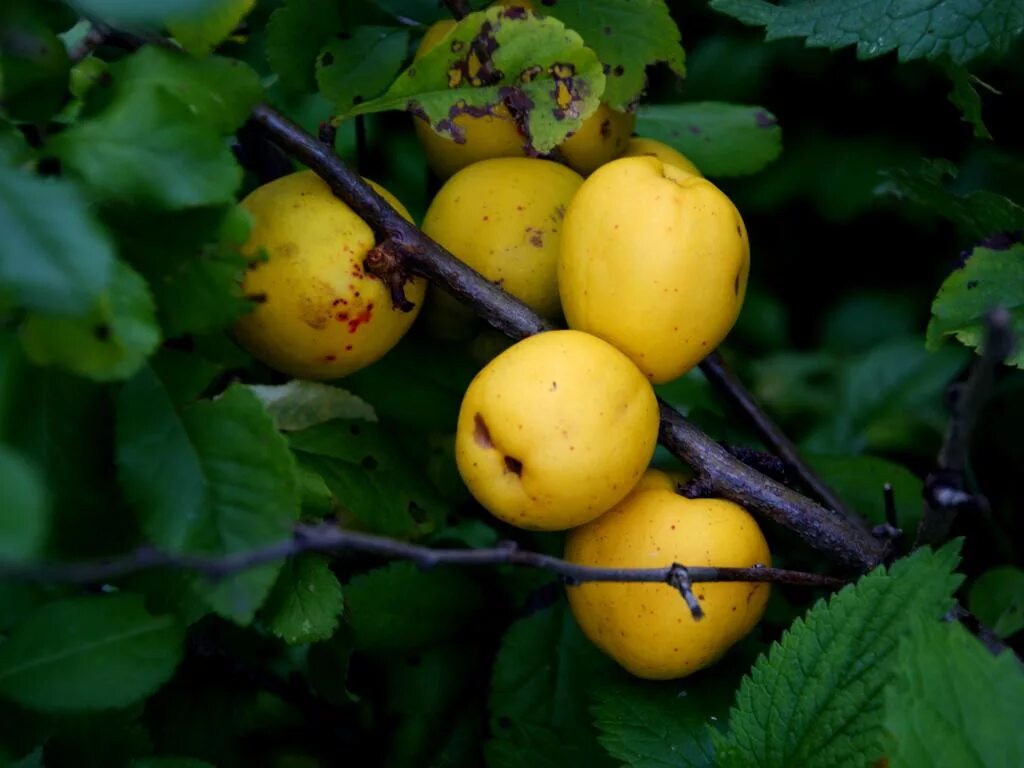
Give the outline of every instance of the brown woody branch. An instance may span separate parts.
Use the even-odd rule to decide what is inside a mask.
[[[406,220],[344,164],[329,147],[265,104],[255,107],[251,120],[285,151],[320,175],[335,193],[374,229],[379,243],[388,243],[389,253],[399,254],[403,270],[423,276],[474,308],[483,319],[515,340],[554,328],[525,305],[464,264]],[[886,547],[862,527],[838,516],[814,502],[744,465],[665,403],[661,404],[661,440],[668,449],[696,469],[715,492],[795,531],[807,544],[847,565],[866,570],[883,561]],[[383,274],[382,278],[391,286],[394,274]]]
[[[102,584],[145,570],[164,567],[190,570],[214,578],[221,578],[271,562],[309,552],[336,555],[346,552],[361,552],[389,559],[409,560],[424,568],[446,565],[469,566],[514,565],[538,568],[555,574],[571,585],[593,582],[665,583],[676,587],[687,601],[695,618],[700,618],[700,607],[692,592],[690,584],[704,582],[766,582],[836,589],[844,585],[842,580],[816,574],[759,566],[744,568],[671,565],[660,568],[606,568],[581,565],[543,554],[520,550],[512,543],[489,549],[432,548],[376,535],[343,529],[331,523],[297,525],[293,537],[261,548],[224,555],[209,556],[170,553],[145,546],[125,556],[105,560],[25,566],[0,563],[0,577],[47,583]]]

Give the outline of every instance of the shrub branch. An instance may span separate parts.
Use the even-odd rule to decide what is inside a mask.
[[[404,268],[429,280],[471,306],[489,324],[516,340],[554,328],[531,309],[464,264],[407,221],[338,158],[334,151],[266,104],[255,107],[252,118],[282,149],[321,176],[335,193],[374,229],[379,243],[389,242],[389,252],[399,257]],[[699,472],[702,480],[716,492],[794,531],[810,546],[849,566],[866,570],[884,560],[886,547],[861,526],[851,522],[743,464],[664,402],[661,403],[661,440],[668,449]]]

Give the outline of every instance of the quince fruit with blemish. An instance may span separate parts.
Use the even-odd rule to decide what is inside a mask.
[[[659,421],[657,401],[650,383],[622,353],[598,338],[575,330],[545,332],[519,342],[495,357],[472,381],[461,404],[456,435],[456,460],[460,474],[473,496],[495,516],[517,527],[536,530],[560,530],[588,522],[619,502],[635,485],[651,460],[657,439]]]
[[[409,313],[394,308],[387,285],[363,269],[363,261],[376,242],[372,229],[354,212],[333,194],[327,184],[311,171],[302,171],[278,179],[256,189],[240,203],[253,216],[253,227],[242,252],[252,260],[241,282],[245,294],[258,302],[253,311],[238,320],[234,329],[237,340],[256,358],[280,372],[306,379],[332,379],[348,375],[378,360],[398,342],[415,320],[426,291],[426,282],[418,278],[405,283],[406,297],[415,305]],[[397,198],[372,182],[367,182],[408,220],[412,219]]]
[[[476,163],[460,171],[447,181],[432,201],[424,219],[423,231],[462,261],[550,320],[560,315],[557,270],[563,220],[568,205],[584,180],[577,173],[555,162],[526,158],[497,158]]]
[[[647,679],[671,679],[685,676],[710,665],[753,629],[764,613],[769,594],[768,583],[710,582],[693,584],[693,592],[706,615],[697,622],[677,589],[665,583],[630,583],[596,582],[566,587],[572,613],[584,634],[600,649],[634,675]],[[747,567],[771,565],[769,547],[755,520],[741,507],[729,501],[717,499],[689,499],[663,488],[640,488],[599,518],[568,533],[564,559],[581,565],[611,568],[656,568],[678,563],[688,566]]]
[[[743,220],[732,202],[711,182],[649,156],[620,158],[601,167],[584,182],[569,206],[563,227],[559,272],[559,292],[568,326],[599,336],[626,353],[654,383],[663,383],[684,374],[713,350],[731,330],[743,305],[749,269],[749,245]]]

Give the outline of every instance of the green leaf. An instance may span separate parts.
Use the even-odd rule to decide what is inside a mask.
[[[141,3],[136,0],[72,0],[72,5],[85,15],[113,23],[127,25],[157,24],[172,16],[177,17],[199,13],[208,5],[209,0],[147,0]]]
[[[45,711],[87,711],[125,706],[148,696],[170,678],[183,655],[183,630],[172,617],[151,615],[146,610],[140,595],[124,594],[80,597],[44,604],[16,627],[0,648],[0,693],[28,708]]]
[[[968,604],[971,612],[983,623],[991,629],[1001,638],[1009,638],[1024,628],[1024,570],[1013,566],[1006,565],[988,569],[972,585],[968,595]]]
[[[464,570],[448,567],[422,570],[410,562],[396,562],[355,577],[343,587],[348,619],[357,649],[378,651],[407,650],[434,644],[460,635],[465,625],[474,619],[482,604],[482,593],[477,579]]]
[[[689,158],[704,174],[712,177],[748,175],[758,172],[778,157],[782,148],[782,133],[775,116],[761,107],[713,102],[695,102],[691,103],[640,106],[637,113],[637,131],[639,135],[659,140],[677,149]]]
[[[889,747],[890,765],[894,768],[929,765],[974,766],[978,768],[1012,768],[1024,764],[1024,742],[1020,735],[1020,714],[1024,709],[1024,672],[1011,651],[995,657],[958,622],[946,624],[917,618],[901,645],[893,682],[885,691],[885,725],[891,736]]]
[[[430,122],[436,132],[455,141],[464,140],[462,129],[452,121],[460,114],[492,113],[500,104],[512,114],[526,141],[539,153],[549,152],[596,110],[605,87],[605,75],[594,51],[585,47],[580,36],[553,18],[540,18],[519,8],[496,8],[466,16],[444,40],[402,73],[383,96],[356,106],[347,114],[354,115],[398,109],[411,111]]]
[[[364,526],[377,533],[408,538],[432,530],[448,511],[447,504],[426,476],[422,467],[404,453],[394,435],[378,423],[335,420],[290,434],[290,442],[305,466],[319,473],[340,504],[354,514]]]
[[[167,24],[169,31],[188,52],[201,56],[208,54],[219,44],[225,40],[252,9],[256,0],[215,0],[207,3],[200,13],[170,19]]]
[[[946,177],[957,178],[957,168],[947,160],[924,160],[917,172],[900,169],[891,170],[885,173],[886,181],[877,187],[876,193],[892,195],[911,202],[953,222],[967,238],[977,241],[995,234],[1015,232],[1024,228],[1024,208],[998,194],[983,190],[960,194],[947,190],[944,184]]]
[[[87,201],[73,184],[64,180],[39,178],[10,165],[0,172],[0,261],[0,303],[12,302],[30,310],[58,313],[84,312],[106,287],[113,269],[114,253],[109,238],[90,213]]]
[[[323,383],[294,379],[283,385],[247,385],[263,404],[267,411],[273,418],[278,429],[285,431],[301,430],[336,419],[359,420],[375,422],[377,418],[373,408],[363,400],[344,389]]]
[[[197,119],[191,108],[164,88],[134,89],[125,97],[117,99],[100,114],[71,128],[54,139],[51,146],[66,167],[85,180],[99,199],[170,209],[210,205],[233,200],[242,179],[242,171],[219,134],[213,127]]]
[[[506,765],[499,755],[510,755],[524,749],[531,755],[546,752],[551,765],[568,758],[586,759],[589,765],[605,765],[608,757],[597,743],[588,708],[597,686],[606,684],[621,674],[615,664],[601,653],[582,635],[564,601],[560,602],[515,622],[505,634],[494,666],[489,701],[491,728],[496,737],[489,747],[490,764]],[[583,763],[569,761],[560,764],[574,765]]]
[[[598,693],[597,703],[592,709],[597,727],[601,732],[599,740],[612,756],[631,768],[710,768],[715,765],[710,729],[725,721],[733,689],[711,675],[704,674],[683,684],[679,682],[659,683],[634,681],[622,682]]]
[[[149,757],[136,760],[130,764],[130,768],[216,768],[212,764],[201,760],[190,758],[163,756],[157,757]]]
[[[331,102],[337,112],[345,112],[357,103],[379,95],[389,86],[399,72],[408,52],[408,31],[400,28],[369,26],[359,26],[343,39],[333,39],[325,45],[316,60],[316,80],[322,95]]]
[[[582,36],[584,43],[595,51],[604,65],[606,84],[603,100],[615,109],[624,110],[637,102],[646,88],[646,67],[663,61],[680,77],[685,75],[685,57],[677,27],[664,0],[561,0],[538,7],[538,12],[556,17]]]
[[[811,454],[806,457],[812,467],[826,483],[836,491],[842,499],[872,524],[886,523],[883,487],[887,483],[892,484],[898,525],[911,538],[916,530],[921,514],[923,501],[923,482],[908,469],[894,462],[873,456],[859,455],[836,456]]]
[[[161,382],[147,369],[125,385],[117,400],[117,472],[126,496],[137,509],[145,535],[158,546],[173,551],[224,555],[253,549],[289,538],[299,510],[299,496],[295,481],[293,461],[284,441],[255,397],[240,384],[234,385],[215,401],[202,401],[177,412]],[[281,563],[269,563],[211,583],[199,582],[205,596],[217,612],[240,623],[248,623],[274,583]]]
[[[2,76],[2,89],[0,93],[0,109],[7,117],[28,122],[45,123],[59,110],[67,96],[71,63],[65,46],[54,30],[35,14],[35,8],[14,2],[14,8],[5,7],[0,19],[0,72]]]
[[[154,351],[162,338],[156,321],[154,304],[146,281],[125,263],[117,260],[110,286],[101,296],[90,312],[77,316],[31,314],[22,327],[22,341],[28,357],[37,365],[59,365],[79,375],[99,381],[123,379],[132,376]]]
[[[982,82],[977,78],[968,72],[965,67],[952,64],[947,64],[946,71],[952,86],[948,99],[961,113],[963,121],[969,123],[972,127],[974,137],[980,139],[993,139],[983,119],[981,98],[974,84]]]
[[[960,65],[988,51],[1004,52],[1024,29],[1024,4],[1019,0],[990,0],[980,5],[974,0],[940,0],[923,3],[907,3],[890,0],[870,0],[854,3],[843,0],[802,0],[779,6],[762,0],[711,0],[712,9],[734,17],[748,25],[766,27],[766,40],[795,37],[804,38],[807,46],[836,49],[856,44],[858,57],[864,59],[876,57],[897,49],[900,61],[947,56]]]
[[[0,443],[0,486],[3,490],[3,502],[0,506],[0,561],[16,562],[32,559],[41,552],[49,529],[50,516],[49,495],[39,470],[18,453]]]
[[[149,91],[165,91],[188,107],[190,120],[205,123],[223,134],[231,133],[244,123],[253,107],[261,100],[263,91],[258,74],[248,65],[236,59],[214,56],[198,59],[153,46],[145,46],[133,54],[117,62],[111,69],[116,99],[131,99],[134,92]]]
[[[951,597],[962,578],[952,573],[958,561],[959,542],[954,542],[935,552],[924,548],[893,564],[888,572],[881,566],[826,601],[820,601],[803,617],[796,621],[766,656],[762,656],[741,684],[726,736],[714,738],[722,766],[786,766],[805,765],[862,766],[883,755],[883,690],[897,670],[897,648],[916,616],[937,620],[952,605]]]
[[[315,64],[318,53],[329,40],[342,29],[341,6],[336,0],[286,0],[271,16],[266,27],[266,49],[268,62],[284,87],[295,92],[312,92],[316,89],[315,74]]]
[[[329,639],[338,626],[343,607],[342,591],[337,579],[330,568],[330,561],[324,555],[304,554],[287,561],[280,571],[278,578],[264,608],[265,617],[272,632],[289,644],[310,643]]]
[[[980,247],[973,250],[963,267],[953,272],[943,283],[932,305],[932,317],[927,328],[927,344],[930,349],[937,349],[945,336],[952,335],[963,344],[977,350],[983,345],[986,333],[985,318],[991,309],[1000,306],[1011,312],[1013,333],[1017,339],[1024,338],[1024,243],[1004,250],[996,250]],[[1005,363],[1024,369],[1024,344],[1018,343]]]

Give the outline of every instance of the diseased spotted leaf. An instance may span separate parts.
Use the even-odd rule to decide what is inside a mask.
[[[408,31],[400,28],[372,26],[360,26],[341,39],[332,40],[325,45],[316,60],[316,78],[320,91],[334,106],[336,112],[346,112],[356,103],[379,95],[390,85],[399,71],[408,51]]]
[[[922,58],[934,59],[945,55],[960,65],[988,51],[1004,52],[1024,29],[1024,2],[1020,0],[930,0],[926,2],[909,2],[905,0],[800,0],[779,5],[765,0],[712,0],[711,7],[749,25],[765,27],[767,40],[793,37],[804,38],[807,45],[835,49],[856,44],[859,58],[873,58],[897,49],[900,61]]]
[[[279,77],[282,85],[289,90],[299,92],[312,92],[316,89],[315,64],[319,51],[342,28],[341,5],[337,0],[286,0],[271,16],[266,27],[267,42],[266,46],[267,58],[271,68]]]
[[[662,141],[683,153],[707,176],[736,176],[756,173],[778,157],[782,148],[782,134],[776,117],[762,107],[714,102],[694,102],[677,104],[645,105],[638,108],[637,131],[640,135]]]
[[[349,116],[396,109],[409,111],[428,121],[439,134],[455,141],[464,141],[464,131],[454,120],[460,115],[493,114],[496,110],[511,117],[524,137],[524,144],[542,153],[551,151],[567,134],[578,129],[584,119],[595,111],[606,86],[601,63],[578,35],[554,18],[540,18],[518,7],[499,7],[468,15],[437,45],[399,76],[381,97],[356,106],[348,112]]]

